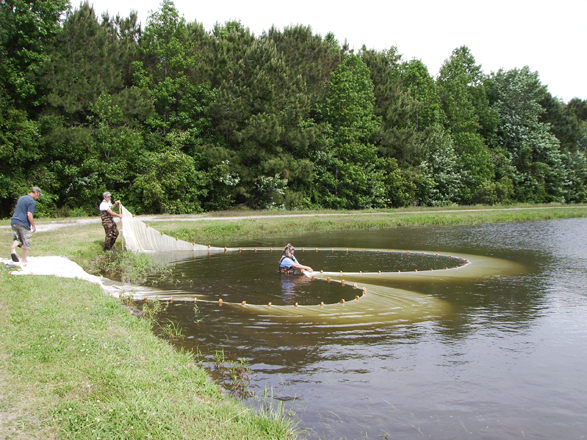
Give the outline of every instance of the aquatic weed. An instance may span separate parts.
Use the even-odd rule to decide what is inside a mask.
[[[251,370],[248,366],[248,361],[244,358],[240,358],[235,361],[227,361],[225,358],[224,350],[216,350],[214,358],[214,365],[216,381],[233,396],[242,399],[253,397],[255,393],[250,390],[249,386],[252,376]]]

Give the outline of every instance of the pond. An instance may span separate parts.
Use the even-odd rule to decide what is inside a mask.
[[[245,358],[253,374],[249,388],[261,397],[265,391],[299,419],[304,439],[402,439],[529,438],[534,439],[585,438],[587,427],[587,219],[560,220],[466,226],[402,228],[384,230],[318,233],[216,245],[251,248],[245,251],[172,258],[179,282],[160,288],[175,298],[161,319],[173,321],[187,337],[179,346],[202,354],[211,364],[218,350],[228,359]],[[282,275],[276,270],[282,248],[289,242],[295,245],[297,259],[317,271],[333,272],[332,279]],[[289,311],[315,307],[317,312],[304,315],[273,313],[284,304]],[[369,299],[370,311],[360,315],[353,306]],[[485,259],[500,262],[500,269],[478,263]],[[397,277],[377,277],[378,272],[399,272]],[[392,317],[385,314],[389,306],[400,311]],[[467,272],[465,259],[480,270]],[[197,298],[197,303],[179,300],[184,296]],[[362,283],[370,287],[365,297],[360,289]],[[324,309],[337,312],[325,318]],[[467,257],[454,264],[458,255]]]

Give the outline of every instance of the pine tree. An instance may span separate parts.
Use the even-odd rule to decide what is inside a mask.
[[[442,66],[437,82],[439,88],[443,111],[446,116],[445,125],[454,140],[455,149],[461,160],[463,181],[462,189],[459,202],[465,204],[491,202],[492,197],[487,201],[487,190],[493,181],[495,174],[490,152],[482,132],[484,128],[491,131],[492,111],[489,106],[483,82],[485,78],[481,69],[467,47],[463,46],[454,50],[451,56]]]
[[[386,171],[391,171],[394,163],[380,160],[377,155],[377,148],[369,140],[378,127],[379,122],[373,112],[375,101],[374,89],[369,70],[359,56],[350,54],[331,76],[324,101],[317,106],[317,121],[327,124],[327,128],[323,136],[315,146],[314,159],[316,166],[314,174],[317,185],[314,191],[314,198],[320,205],[337,209],[352,209],[385,206],[388,200],[385,182]]]

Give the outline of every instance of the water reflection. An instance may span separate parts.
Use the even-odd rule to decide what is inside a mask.
[[[181,347],[199,351],[210,358],[217,349],[223,349],[228,359],[246,358],[256,375],[251,387],[260,394],[265,387],[272,387],[274,396],[295,411],[308,431],[307,438],[386,438],[409,439],[424,437],[443,439],[478,438],[492,439],[515,438],[579,438],[584,435],[587,380],[583,367],[587,361],[587,220],[579,219],[456,227],[437,227],[349,233],[326,233],[235,243],[244,247],[262,246],[280,248],[289,240],[306,249],[303,261],[311,266],[366,270],[367,264],[382,267],[377,252],[348,255],[356,261],[346,260],[345,250],[334,254],[309,252],[316,247],[383,249],[424,249],[452,255],[469,254],[506,259],[529,269],[524,273],[423,282],[415,277],[388,281],[390,287],[415,291],[450,304],[452,313],[431,314],[427,319],[390,325],[319,323],[309,320],[289,321],[250,313],[239,307],[219,307],[216,302],[171,303],[165,318],[176,320],[188,337]],[[354,293],[351,286],[323,282],[298,285],[285,283],[276,270],[275,254],[260,254],[251,258],[251,254],[230,257],[219,255],[177,263],[178,271],[194,270],[182,288],[193,288],[201,297],[241,299],[243,289],[264,303],[270,301],[339,300],[342,289]],[[433,258],[424,257],[417,265],[426,266]],[[322,258],[326,263],[317,265],[310,258]]]
[[[311,278],[309,278],[300,274],[280,274],[281,296],[285,304],[293,304],[292,301],[296,300],[300,295],[297,293],[305,286],[309,286],[312,281]]]

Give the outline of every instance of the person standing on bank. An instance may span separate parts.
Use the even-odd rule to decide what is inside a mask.
[[[27,256],[32,240],[32,233],[36,232],[36,227],[33,216],[36,209],[36,201],[42,194],[40,187],[32,187],[29,194],[19,198],[13,215],[11,221],[11,227],[14,234],[13,243],[11,247],[11,258],[15,263],[20,261],[16,253],[16,246],[22,247],[22,263],[27,263]]]
[[[300,264],[297,260],[294,255],[295,249],[291,244],[287,244],[283,251],[279,266],[281,273],[286,274],[291,274],[295,273],[295,269],[313,272],[313,270],[311,267]]]
[[[117,239],[119,232],[113,217],[117,217],[122,218],[122,215],[115,212],[111,209],[117,205],[120,205],[120,200],[117,200],[113,205],[111,201],[111,194],[108,192],[103,192],[103,200],[100,205],[100,213],[106,236],[105,239],[105,245],[104,250],[108,251],[112,249]]]

